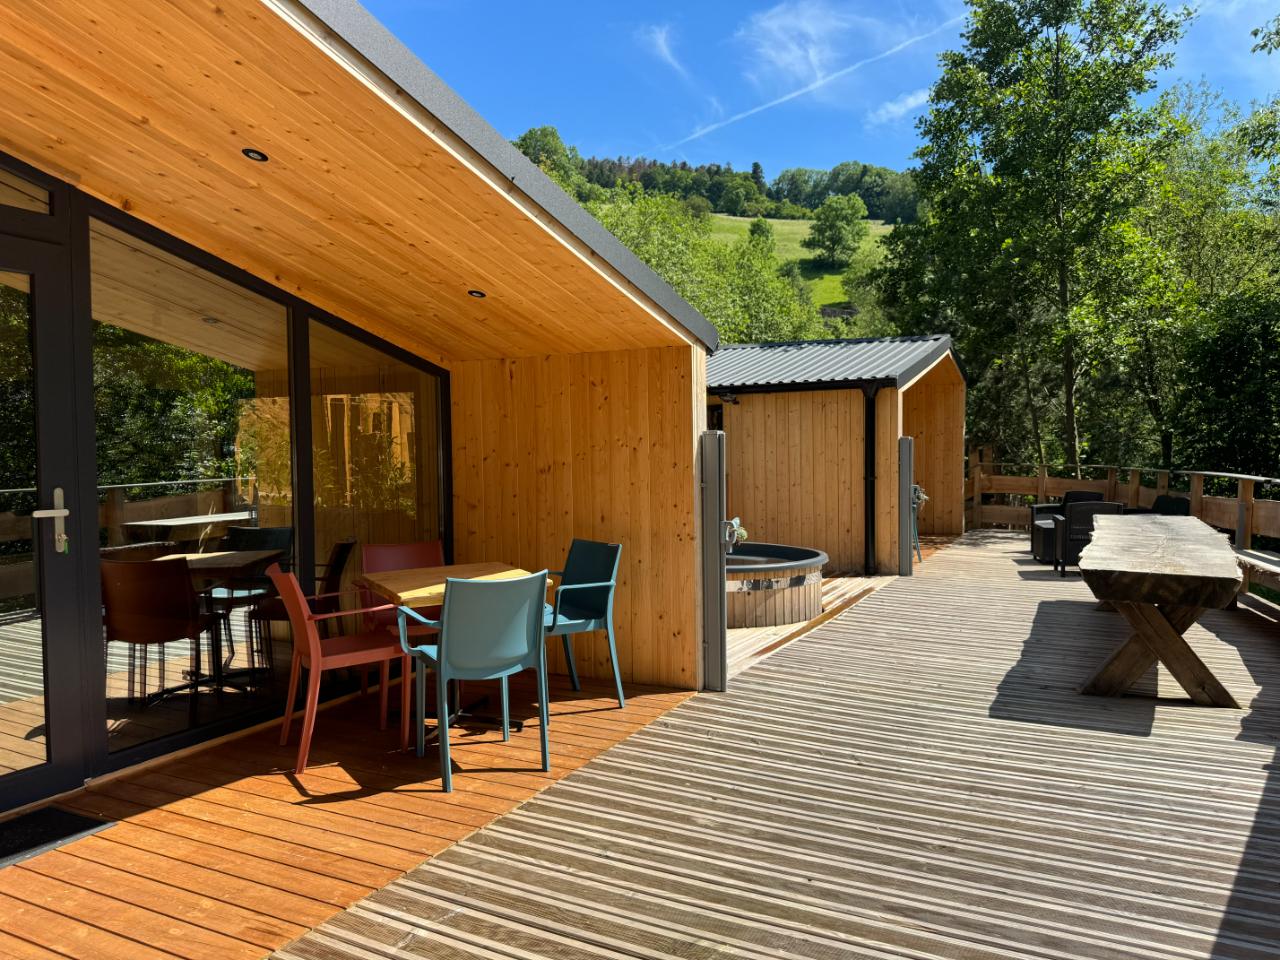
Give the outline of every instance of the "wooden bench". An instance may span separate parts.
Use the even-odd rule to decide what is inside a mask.
[[[1244,575],[1244,582],[1241,589],[1245,593],[1250,583],[1257,583],[1280,592],[1280,553],[1251,549],[1236,548],[1236,554]]]

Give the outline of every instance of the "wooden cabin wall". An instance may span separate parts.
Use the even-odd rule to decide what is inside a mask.
[[[953,360],[948,355],[903,391],[903,435],[915,437],[915,482],[921,485],[929,497],[919,516],[919,533],[934,535],[960,535],[964,527],[964,466],[965,382]]]
[[[623,549],[615,616],[620,665],[625,680],[694,689],[701,685],[701,595],[697,445],[706,417],[705,355],[701,349],[687,346],[457,363],[451,371],[455,552],[457,562],[499,560],[532,570],[561,568],[573,537],[621,542]],[[577,668],[588,676],[610,677],[606,646],[601,635],[575,639]],[[548,647],[552,670],[564,670],[558,643]]]
[[[864,401],[862,392],[848,389],[744,394],[723,406],[726,446],[728,515],[740,517],[752,540],[818,548],[830,557],[829,571],[860,572],[864,566]]]
[[[897,388],[881,388],[876,395],[876,402],[875,531],[876,574],[896,575],[899,571],[899,465],[898,439],[902,436],[902,394]]]

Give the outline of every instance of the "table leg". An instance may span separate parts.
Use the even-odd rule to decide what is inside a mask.
[[[1194,702],[1202,705],[1238,708],[1238,704],[1181,636],[1196,620],[1201,612],[1199,608],[1179,606],[1160,607],[1143,603],[1115,602],[1114,606],[1135,631],[1128,641],[1115,651],[1095,674],[1081,688],[1081,693],[1113,696],[1123,694],[1158,661],[1164,664]]]

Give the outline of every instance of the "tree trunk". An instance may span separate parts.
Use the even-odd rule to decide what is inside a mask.
[[[1076,368],[1074,336],[1068,330],[1070,308],[1068,266],[1064,257],[1058,264],[1058,305],[1061,324],[1066,331],[1063,342],[1063,354],[1064,446],[1067,464],[1073,465],[1078,479],[1082,475],[1079,466],[1079,450],[1075,395],[1076,379]]]
[[[1161,448],[1161,467],[1165,470],[1172,470],[1172,462],[1173,432],[1168,429],[1163,429],[1160,436]]]

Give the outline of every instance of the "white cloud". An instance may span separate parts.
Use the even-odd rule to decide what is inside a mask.
[[[821,89],[832,82],[854,73],[869,65],[893,56],[917,43],[955,27],[966,18],[962,13],[928,30],[908,36],[875,54],[829,72],[821,71],[809,82],[755,106],[713,123],[701,125],[685,137],[663,148],[670,150],[700,138],[710,133],[770,109]],[[822,3],[810,4],[808,0],[801,0],[800,6],[811,6],[825,7]],[[805,57],[818,52],[816,48],[804,53]],[[805,33],[811,32],[812,22],[803,29]],[[787,58],[788,62],[799,62],[793,58]]]
[[[929,88],[922,88],[904,93],[893,99],[883,102],[875,109],[869,112],[867,116],[867,122],[871,125],[881,125],[895,122],[913,113],[929,101]]]
[[[670,67],[683,78],[688,79],[689,75],[687,70],[674,53],[673,46],[672,28],[670,24],[654,24],[643,27],[637,31],[637,37],[641,44],[652,54]]]

